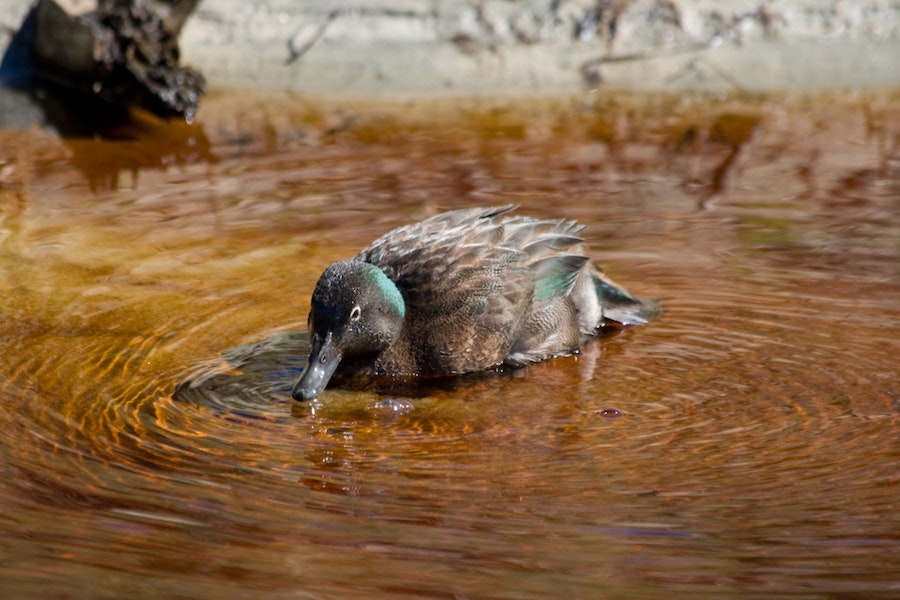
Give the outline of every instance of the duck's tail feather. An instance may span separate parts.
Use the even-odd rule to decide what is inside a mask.
[[[597,295],[601,305],[602,317],[599,326],[617,323],[624,326],[645,324],[654,319],[661,313],[661,309],[657,303],[651,300],[637,298],[604,275],[601,269],[597,268],[592,274],[592,278]]]

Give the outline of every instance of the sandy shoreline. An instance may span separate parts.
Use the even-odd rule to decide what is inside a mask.
[[[713,2],[709,0],[641,0],[600,3],[591,1],[535,2],[526,1],[442,2],[411,0],[324,3],[311,0],[206,0],[192,15],[181,34],[182,62],[204,72],[212,88],[276,89],[319,94],[361,96],[404,96],[530,94],[563,93],[606,87],[652,90],[693,89],[763,91],[798,88],[893,87],[900,84],[900,2],[883,0],[857,2],[802,0]],[[4,48],[30,5],[30,0],[11,0],[0,7],[0,43]],[[89,0],[68,0],[77,10],[91,7]]]

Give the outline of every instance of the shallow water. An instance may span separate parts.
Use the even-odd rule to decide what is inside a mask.
[[[545,598],[792,597],[888,598],[900,596],[900,471],[898,355],[900,339],[900,95],[874,93],[774,99],[616,95],[541,102],[457,101],[440,104],[329,105],[286,96],[211,96],[193,127],[144,123],[111,141],[51,139],[40,132],[0,132],[0,312],[0,584],[6,598],[345,598]],[[521,213],[579,218],[596,261],[634,294],[663,299],[660,320],[592,343],[578,358],[555,359],[512,374],[494,374],[435,385],[365,391],[330,391],[316,404],[293,403],[286,392],[301,366],[308,297],[321,270],[390,229],[447,208],[517,202]]]

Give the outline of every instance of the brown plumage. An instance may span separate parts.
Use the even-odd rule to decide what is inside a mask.
[[[625,325],[646,323],[656,312],[655,304],[637,299],[604,276],[583,252],[582,226],[571,220],[539,220],[526,217],[503,217],[513,206],[456,210],[395,230],[378,239],[351,260],[337,262],[327,268],[314,289],[309,320],[312,349],[306,369],[291,392],[298,401],[317,397],[334,374],[447,375],[483,370],[502,364],[517,366],[575,352],[584,341],[612,321]]]

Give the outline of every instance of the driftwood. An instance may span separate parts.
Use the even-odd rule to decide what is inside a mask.
[[[179,66],[179,51],[177,37],[186,18],[197,4],[198,0],[163,2],[159,0],[98,0],[96,10],[81,14],[72,14],[54,0],[39,0],[24,22],[30,26],[30,47],[34,70],[33,77],[38,82],[47,82],[63,92],[69,90],[109,105],[126,108],[139,107],[163,117],[180,116],[191,122],[197,110],[200,98],[205,90],[205,80],[202,74],[190,68]]]

